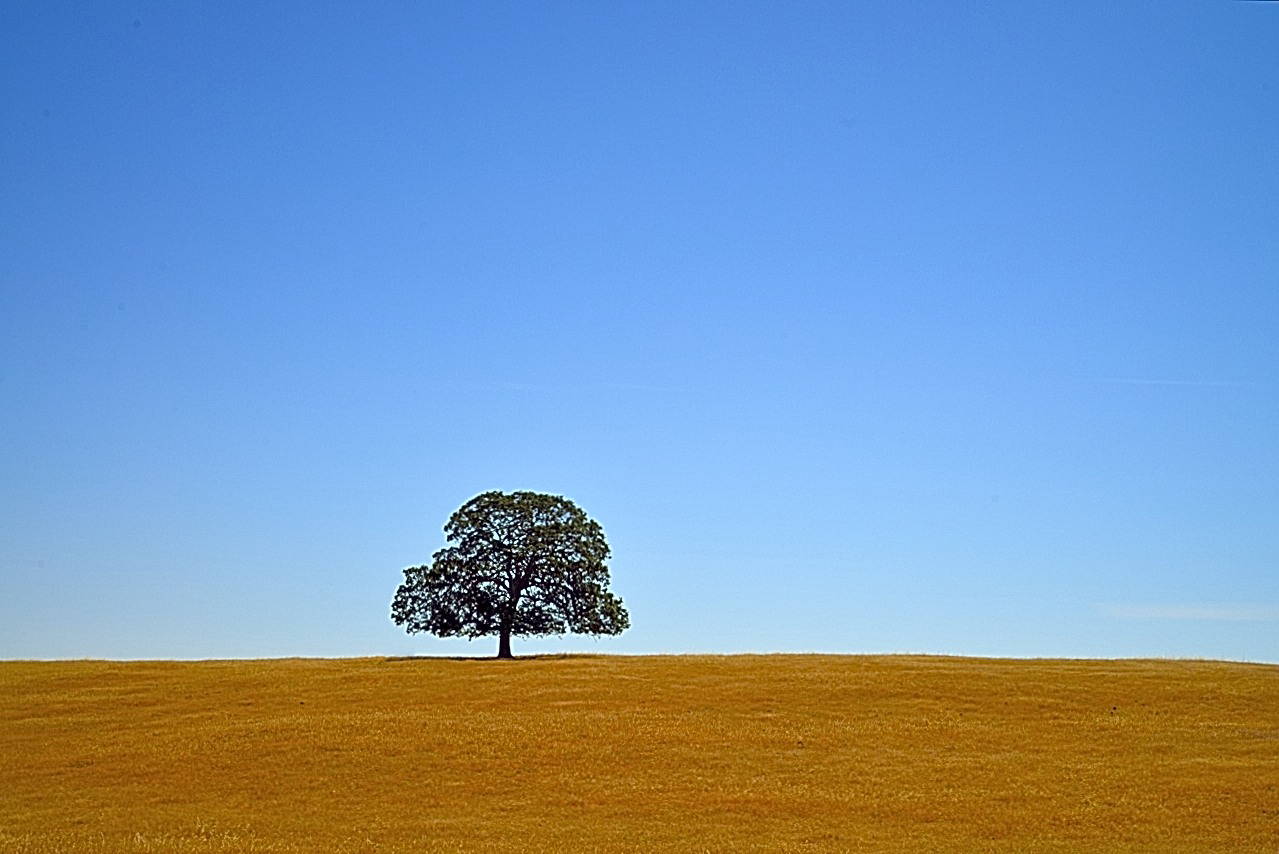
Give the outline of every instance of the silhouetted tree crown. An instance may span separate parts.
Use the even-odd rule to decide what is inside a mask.
[[[392,602],[391,619],[410,633],[424,632],[443,637],[499,636],[498,658],[511,658],[510,637],[566,634],[617,635],[629,627],[629,617],[620,599],[607,590],[610,578],[606,562],[610,554],[601,526],[565,497],[525,491],[506,493],[491,490],[470,500],[452,515],[443,529],[450,545],[434,553],[430,566],[408,567]]]

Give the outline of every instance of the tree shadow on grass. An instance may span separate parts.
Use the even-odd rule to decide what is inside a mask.
[[[511,658],[501,659],[493,655],[478,655],[470,656],[448,655],[427,655],[389,656],[382,659],[386,663],[392,663],[418,661],[452,661],[475,662],[554,660],[583,659],[591,659],[605,657],[599,654],[585,653],[544,653],[540,654],[516,655]]]

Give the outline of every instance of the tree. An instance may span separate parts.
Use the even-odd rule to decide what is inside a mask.
[[[430,566],[408,567],[392,602],[391,619],[410,633],[424,632],[443,637],[499,636],[498,658],[511,658],[510,636],[536,636],[565,634],[616,635],[629,627],[629,617],[620,599],[608,591],[609,573],[605,562],[611,553],[600,526],[567,498],[526,491],[507,493],[492,490],[472,498],[452,515],[443,529],[451,545],[434,553]]]

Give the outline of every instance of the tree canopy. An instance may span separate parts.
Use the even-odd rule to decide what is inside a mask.
[[[474,497],[452,515],[443,529],[450,545],[434,553],[430,565],[407,568],[392,603],[391,618],[410,633],[423,632],[443,637],[499,636],[498,658],[511,658],[510,637],[566,634],[617,635],[629,627],[629,616],[620,599],[607,590],[610,575],[606,563],[610,553],[601,526],[565,497],[525,491],[508,492],[490,491]]]

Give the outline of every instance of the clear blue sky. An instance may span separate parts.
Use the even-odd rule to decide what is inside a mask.
[[[492,654],[497,644],[405,635],[388,617],[403,567],[427,562],[453,509],[486,489],[528,489],[568,495],[602,524],[613,548],[613,588],[630,608],[634,627],[620,638],[516,641],[516,652],[920,652],[1020,656],[1181,656],[1279,661],[1279,4],[1241,2],[913,3],[197,3],[36,1],[0,6],[0,658]]]

